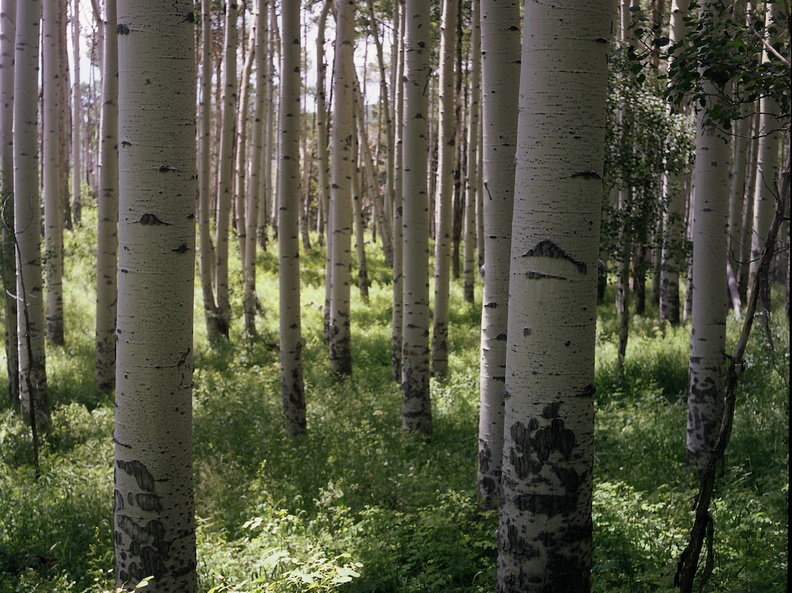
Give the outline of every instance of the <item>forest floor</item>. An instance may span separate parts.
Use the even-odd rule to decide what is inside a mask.
[[[237,318],[229,345],[215,351],[208,346],[198,291],[196,295],[194,442],[200,591],[204,593],[313,591],[430,593],[494,591],[497,513],[478,508],[475,491],[477,453],[480,286],[475,305],[463,304],[460,282],[452,286],[449,374],[432,382],[434,433],[429,442],[403,436],[400,427],[400,389],[391,377],[390,346],[391,275],[374,245],[368,245],[371,298],[366,305],[354,290],[352,324],[354,373],[340,383],[332,378],[323,341],[324,259],[319,248],[303,255],[303,339],[309,434],[290,440],[283,427],[279,395],[276,248],[259,255],[259,295],[263,309],[257,341],[246,343]],[[96,593],[113,590],[112,467],[113,399],[96,391],[93,382],[94,257],[93,212],[87,208],[85,226],[66,236],[66,346],[48,348],[48,377],[54,425],[42,444],[41,478],[35,481],[29,431],[0,392],[0,593]],[[633,319],[624,371],[616,371],[617,328],[611,289],[606,304],[600,305],[597,332],[593,590],[600,593],[672,592],[676,564],[691,526],[696,483],[684,462],[688,329],[659,326],[655,309]],[[782,313],[773,314],[770,326],[772,349],[760,323],[756,324],[739,393],[733,436],[711,510],[714,521],[714,570],[704,592],[779,593],[786,592],[788,532],[789,325]],[[740,323],[730,316],[728,327],[730,349],[736,340]],[[241,275],[236,270],[233,299],[240,311]]]

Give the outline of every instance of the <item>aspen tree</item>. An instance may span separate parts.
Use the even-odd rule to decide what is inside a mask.
[[[759,136],[756,163],[756,180],[753,198],[753,232],[751,236],[751,262],[749,270],[749,286],[757,272],[760,253],[764,245],[773,215],[778,185],[780,166],[780,144],[783,132],[780,122],[780,110],[777,100],[771,96],[764,96],[759,101]],[[780,41],[780,23],[776,23],[780,11],[776,2],[768,5],[765,29],[775,32],[767,42],[772,45]],[[768,61],[768,54],[766,49],[762,57],[763,61]]]
[[[666,322],[676,325],[680,320],[679,276],[683,264],[682,247],[686,238],[684,221],[686,180],[684,175],[670,173],[665,175],[663,193],[666,207],[664,213],[664,239],[662,243],[659,306],[659,317],[661,322]],[[686,0],[671,0],[669,32],[670,44],[675,44],[685,37],[687,30],[685,20],[688,16],[690,3]]]
[[[391,344],[391,364],[394,381],[401,382],[402,352],[403,307],[404,298],[403,285],[404,276],[403,271],[403,180],[402,174],[403,164],[403,140],[404,86],[403,82],[404,68],[404,44],[400,42],[401,34],[404,30],[404,0],[394,2],[394,30],[392,58],[396,64],[393,70],[392,87],[395,128],[394,133],[393,202],[392,214],[393,264],[393,298]]]
[[[118,67],[116,0],[107,0],[105,7],[106,14],[104,44],[104,62],[101,119],[99,189],[97,207],[97,243],[96,326],[95,337],[96,351],[95,366],[97,387],[103,391],[111,391],[115,384],[117,291],[118,219]]]
[[[435,204],[434,314],[433,319],[432,368],[434,375],[445,375],[448,367],[448,327],[449,305],[450,267],[452,232],[452,198],[454,186],[454,158],[456,143],[455,114],[455,70],[454,66],[459,0],[444,0],[441,23],[440,69],[438,151],[438,163]]]
[[[118,2],[119,97],[119,217],[118,347],[115,428],[115,492],[114,519],[117,587],[132,591],[143,578],[154,576],[146,588],[154,593],[197,591],[192,456],[192,373],[195,228],[196,166],[195,87],[193,3],[185,0],[163,3],[156,0],[122,0]]]
[[[329,232],[333,236],[330,241],[332,273],[329,318],[329,343],[331,368],[336,375],[349,375],[352,371],[350,320],[351,246],[352,222],[352,144],[354,140],[353,114],[354,86],[353,66],[355,1],[351,0],[338,0],[336,6],[336,35],[333,86],[333,115],[331,185],[331,213]]]
[[[301,207],[300,178],[301,83],[300,65],[301,53],[299,3],[285,2],[282,6],[282,58],[280,94],[278,190],[279,194],[278,222],[279,276],[281,393],[287,429],[292,436],[304,433],[306,429],[306,415],[302,355],[299,242],[298,221]]]
[[[235,124],[235,118],[237,98],[237,62],[236,58],[237,40],[237,22],[238,5],[236,0],[230,0],[226,2],[225,34],[223,50],[223,103],[221,141],[218,158],[219,164],[216,213],[215,218],[216,248],[215,271],[215,301],[217,309],[217,328],[219,335],[228,336],[231,317],[229,289],[229,222],[233,191],[233,179]],[[210,330],[210,341],[213,336]]]
[[[51,423],[47,387],[45,341],[45,320],[41,252],[39,176],[38,101],[28,99],[38,97],[39,55],[41,0],[17,0],[14,82],[14,137],[13,141],[14,195],[14,231],[16,247],[17,275],[16,291],[17,307],[20,397],[24,417],[31,419],[31,410],[35,408],[35,421],[39,428],[45,428]]]
[[[246,243],[243,262],[243,310],[245,335],[251,337],[256,335],[256,308],[257,304],[256,279],[257,226],[262,197],[266,188],[265,167],[262,161],[264,153],[265,112],[271,107],[267,104],[265,89],[267,83],[266,66],[268,54],[266,35],[266,25],[268,18],[268,6],[266,0],[257,0],[257,20],[255,46],[256,80],[256,94],[252,132],[253,138],[250,181],[247,197]]]
[[[730,137],[710,119],[709,111],[717,96],[722,90],[706,79],[703,83],[707,104],[699,109],[697,117],[696,157],[694,179],[692,237],[693,245],[692,278],[691,340],[689,366],[687,437],[686,444],[688,463],[702,470],[706,465],[720,425],[725,374],[726,304],[727,285],[726,280],[729,174],[731,152]],[[718,1],[708,0],[702,4],[699,19],[716,27]]]
[[[464,301],[473,304],[476,272],[475,251],[476,245],[475,228],[476,196],[478,181],[480,99],[481,83],[481,51],[480,0],[472,0],[471,46],[470,52],[471,60],[470,101],[469,111],[470,119],[468,130],[468,148],[467,173],[465,182],[464,223],[464,261],[463,266],[464,288]]]
[[[237,135],[236,142],[233,195],[234,228],[237,236],[240,256],[243,267],[246,257],[246,240],[247,218],[246,188],[248,163],[248,126],[251,84],[250,80],[255,56],[256,42],[257,14],[256,12],[248,34],[248,47],[243,64],[240,86],[240,94],[237,117],[236,131]]]
[[[59,24],[62,10],[66,6],[55,0],[43,0],[43,55],[42,147],[43,155],[42,171],[44,196],[44,209],[46,316],[46,336],[48,341],[54,344],[64,344],[63,299],[63,198],[60,194],[61,141],[60,100],[63,74],[59,68]]]
[[[479,251],[484,253],[480,367],[480,411],[478,435],[478,491],[482,502],[488,506],[496,506],[499,497],[503,438],[503,391],[505,378],[510,252],[514,198],[514,158],[517,135],[516,119],[519,87],[515,83],[520,77],[520,9],[518,1],[481,0],[482,133],[481,208],[479,218],[483,219],[484,229]]]
[[[429,232],[429,200],[427,170],[429,102],[431,37],[429,5],[423,0],[407,0],[404,5],[404,50],[405,54],[402,131],[403,160],[402,171],[403,302],[401,379],[402,385],[402,427],[404,431],[431,434],[431,422],[429,322],[428,242]]]
[[[199,186],[198,209],[199,249],[199,270],[203,305],[208,337],[210,344],[217,344],[221,337],[228,334],[228,328],[223,326],[214,291],[215,253],[211,237],[211,215],[213,191],[211,169],[212,145],[211,127],[212,115],[212,51],[211,0],[201,0],[201,44],[199,98],[198,112],[199,116],[199,146],[198,158]]]
[[[504,444],[497,586],[498,593],[586,593],[591,587],[592,485],[594,415],[593,396],[597,268],[604,159],[609,43],[613,14],[611,0],[582,3],[572,0],[549,4],[531,0],[526,3],[520,82],[520,102],[515,180],[515,202],[512,237],[506,368]]]
[[[317,228],[320,244],[324,244],[324,239],[330,192],[328,169],[329,158],[328,151],[327,113],[325,84],[327,67],[324,50],[326,21],[333,0],[324,0],[317,23],[316,55],[316,115],[317,155],[317,185],[319,210],[322,221],[317,223]]]
[[[0,221],[2,225],[2,256],[0,260],[2,267],[2,286],[4,290],[5,338],[6,364],[9,398],[12,405],[19,403],[19,358],[17,328],[17,302],[14,297],[16,293],[16,259],[14,237],[14,194],[13,190],[14,166],[13,143],[14,77],[15,30],[16,22],[16,0],[3,0],[0,9],[0,200]]]
[[[71,21],[72,27],[73,71],[72,114],[72,144],[71,148],[72,158],[72,198],[71,213],[74,223],[79,226],[81,217],[81,210],[82,158],[83,141],[82,136],[82,93],[80,63],[80,35],[79,0],[72,0],[72,17]]]

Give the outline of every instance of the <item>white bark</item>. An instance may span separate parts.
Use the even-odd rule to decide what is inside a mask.
[[[427,170],[429,103],[428,98],[431,69],[429,61],[431,44],[429,4],[421,0],[407,0],[404,7],[405,17],[404,43],[405,47],[404,88],[404,111],[402,121],[403,168],[402,173],[403,290],[402,349],[402,429],[408,432],[431,433],[431,425],[429,325],[428,241],[429,233],[429,202]]]
[[[99,390],[111,391],[115,384],[116,341],[115,337],[117,305],[118,201],[118,69],[116,0],[106,0],[106,12],[103,84],[101,120],[99,195],[97,206],[97,277],[96,304],[97,310],[95,339],[96,347],[96,379]]]
[[[5,338],[6,363],[9,398],[12,404],[18,403],[19,395],[19,357],[17,331],[17,303],[14,297],[16,290],[16,261],[14,237],[13,146],[14,75],[14,65],[16,13],[16,0],[3,0],[0,12],[0,199],[2,230],[2,254],[0,261],[2,268],[2,286],[4,290]]]
[[[464,237],[463,276],[464,280],[464,300],[468,303],[474,303],[474,295],[476,272],[475,250],[476,246],[475,226],[476,220],[476,206],[479,172],[478,168],[479,154],[481,75],[481,47],[480,0],[472,0],[472,22],[470,55],[471,59],[470,92],[467,162],[467,173],[465,181],[464,222],[463,221]]]
[[[63,198],[60,194],[61,140],[60,104],[62,77],[59,67],[59,20],[63,8],[57,0],[44,0],[43,9],[43,78],[42,138],[43,160],[42,167],[44,198],[45,270],[46,284],[46,336],[48,341],[54,344],[64,344],[63,296]]]
[[[501,2],[497,0],[481,0],[482,92],[482,171],[483,189],[481,200],[484,229],[483,240],[479,245],[484,250],[484,274],[482,308],[480,370],[480,412],[478,436],[478,494],[486,504],[494,506],[499,497],[503,439],[503,391],[505,379],[510,252],[514,198],[514,158],[517,135],[516,119],[519,87],[515,83],[520,77],[520,18],[518,2]]]
[[[45,321],[42,274],[40,216],[38,120],[38,100],[19,100],[38,96],[39,58],[39,45],[41,2],[37,0],[17,0],[17,10],[15,54],[14,107],[14,229],[17,254],[17,273],[16,296],[17,300],[20,397],[24,416],[30,417],[31,405],[35,408],[36,422],[41,429],[49,424],[49,406],[47,392],[45,344]]]
[[[710,450],[716,439],[720,423],[725,375],[726,302],[727,288],[726,266],[727,258],[728,206],[729,174],[731,151],[730,138],[714,124],[707,121],[710,102],[697,113],[696,161],[694,175],[692,239],[693,243],[691,323],[691,343],[689,363],[688,410],[686,447],[688,462],[701,469],[707,465]],[[704,91],[710,96],[715,96],[719,89],[705,81]],[[706,11],[716,0],[709,0],[701,9]]]
[[[73,71],[72,119],[72,216],[75,224],[80,225],[82,171],[82,94],[80,64],[80,50],[79,43],[80,33],[79,10],[79,0],[72,0],[72,17]]]
[[[457,17],[459,10],[459,0],[444,0],[441,24],[440,66],[438,152],[438,163],[435,205],[434,313],[433,321],[432,370],[435,375],[445,375],[448,367],[448,329],[449,307],[450,265],[452,241],[452,198],[454,186],[454,160],[456,141],[455,114],[455,60]]]
[[[504,442],[497,591],[501,593],[589,592],[591,576],[594,360],[597,268],[605,140],[608,39],[614,14],[611,0],[584,3],[566,0],[551,7],[540,1],[526,2],[522,60],[509,297]]]
[[[400,36],[396,34],[404,30],[404,0],[394,3],[394,23],[398,23],[394,28],[394,50],[392,54],[395,64],[392,89],[394,97],[394,118],[395,123],[394,140],[393,197],[392,221],[393,253],[393,298],[391,348],[391,358],[393,377],[396,382],[401,382],[403,299],[403,218],[402,174],[403,162],[403,136],[404,86],[402,82],[404,71],[404,44],[399,42]]]
[[[301,55],[299,4],[292,2],[285,2],[282,7],[282,35],[283,41],[280,95],[281,112],[280,117],[278,182],[279,200],[278,216],[279,274],[281,393],[287,429],[292,436],[304,433],[306,429],[306,415],[302,355],[299,242],[298,222],[301,208],[300,177],[301,91],[300,59]]]
[[[353,110],[354,92],[353,58],[354,46],[354,18],[356,6],[352,0],[338,0],[336,6],[336,35],[333,86],[333,119],[331,181],[331,212],[329,232],[333,236],[329,242],[331,251],[332,279],[329,316],[330,365],[336,375],[348,375],[352,373],[350,317],[352,207],[352,168],[356,165],[352,159],[352,144],[354,140]]]
[[[235,120],[237,97],[237,62],[236,58],[238,5],[236,0],[229,0],[226,4],[223,75],[223,99],[222,126],[220,147],[216,215],[215,219],[216,247],[215,274],[215,299],[220,332],[227,337],[231,318],[229,287],[229,222],[233,191]]]
[[[118,2],[119,93],[119,246],[118,354],[115,429],[115,521],[116,585],[131,591],[143,577],[154,576],[147,589],[155,593],[174,592],[193,593],[197,590],[192,459],[192,361],[196,175],[194,25],[186,16],[192,14],[193,4],[185,0],[163,3],[156,0],[122,0]]]

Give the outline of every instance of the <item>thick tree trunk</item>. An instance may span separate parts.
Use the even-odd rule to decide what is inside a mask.
[[[503,472],[498,542],[499,552],[496,592],[502,593],[587,593],[591,586],[594,355],[595,337],[597,268],[605,141],[608,39],[614,14],[611,0],[583,3],[567,0],[551,6],[535,0],[526,3],[521,79],[508,323]]]
[[[103,391],[110,391],[115,387],[117,291],[118,219],[118,65],[116,0],[106,0],[106,25],[104,56],[104,64],[101,121],[99,191],[97,207],[97,248],[96,331],[95,335],[96,353],[95,363],[97,388]]]
[[[2,235],[2,256],[0,260],[2,267],[2,286],[4,290],[4,305],[6,366],[9,398],[12,405],[19,405],[19,358],[17,326],[16,275],[16,260],[14,236],[14,193],[13,189],[14,173],[13,133],[14,95],[14,66],[16,15],[16,0],[3,0],[0,13],[0,187]]]
[[[352,144],[354,140],[353,113],[354,89],[353,60],[355,3],[347,0],[338,0],[336,7],[336,36],[333,87],[333,114],[331,194],[331,239],[332,285],[329,316],[330,362],[334,373],[340,376],[352,374],[350,319],[351,249],[352,221],[352,168],[356,165],[352,159]]]
[[[63,298],[63,197],[60,193],[61,173],[61,149],[60,91],[63,75],[59,69],[59,24],[65,6],[56,0],[44,0],[43,11],[43,68],[42,137],[43,159],[42,167],[44,198],[45,270],[46,306],[46,337],[50,343],[62,345],[64,341]]]
[[[20,396],[23,414],[27,419],[31,419],[31,410],[35,411],[35,422],[39,429],[49,427],[50,415],[47,387],[45,345],[45,327],[41,251],[39,175],[38,112],[38,101],[28,99],[38,97],[39,55],[39,41],[41,6],[40,0],[17,0],[17,10],[15,51],[14,112],[14,229],[17,255],[17,279],[16,290],[17,306]]]
[[[694,192],[692,237],[693,243],[691,333],[691,343],[689,369],[687,437],[686,444],[688,463],[702,470],[706,465],[719,428],[723,398],[725,370],[726,307],[727,289],[726,267],[727,257],[728,207],[729,171],[731,152],[729,137],[714,124],[706,122],[709,104],[699,111],[697,121],[696,162],[694,172]],[[704,90],[714,97],[719,89],[707,82]],[[705,11],[716,0],[709,0],[701,10]]]
[[[306,431],[306,412],[303,375],[301,321],[300,274],[299,246],[300,184],[301,86],[300,62],[301,54],[299,4],[287,2],[282,5],[282,35],[284,40],[282,58],[280,93],[279,158],[278,174],[279,208],[278,213],[279,277],[281,394],[287,430],[293,437]]]
[[[448,367],[448,338],[450,267],[452,240],[452,200],[454,188],[454,160],[456,145],[455,106],[456,91],[455,56],[459,0],[444,0],[441,24],[440,71],[440,102],[438,140],[438,163],[435,204],[434,304],[432,343],[432,372],[440,376],[446,374]]]
[[[431,75],[430,56],[430,16],[428,3],[421,0],[407,0],[404,7],[405,14],[404,45],[405,52],[402,139],[403,147],[402,194],[403,269],[402,370],[402,427],[404,431],[431,434],[431,411],[430,384],[428,243],[429,231],[429,202],[427,169],[429,104],[428,89]]]
[[[506,351],[510,256],[515,169],[514,158],[517,135],[516,117],[518,107],[520,66],[520,16],[518,3],[503,3],[496,0],[481,0],[482,98],[482,187],[479,216],[483,219],[484,231],[478,244],[480,256],[484,251],[480,370],[480,413],[478,435],[478,491],[483,504],[496,507],[500,491],[503,440],[504,386],[506,370]]]
[[[143,578],[154,576],[147,588],[154,593],[174,592],[193,593],[197,590],[192,457],[192,372],[196,178],[194,24],[184,16],[192,13],[193,3],[182,0],[164,3],[153,0],[122,0],[118,2],[119,91],[119,190],[121,216],[119,223],[120,260],[118,316],[118,353],[115,428],[115,520],[116,584],[125,591],[133,589]]]

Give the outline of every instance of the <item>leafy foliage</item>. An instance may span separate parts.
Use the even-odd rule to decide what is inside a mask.
[[[261,254],[259,294],[267,310],[260,320],[259,341],[244,343],[240,319],[233,327],[231,343],[216,351],[207,347],[200,310],[196,314],[197,344],[194,401],[194,439],[200,592],[205,593],[278,593],[312,591],[350,593],[491,592],[495,572],[497,516],[478,507],[475,490],[478,389],[478,308],[463,304],[461,285],[452,286],[451,368],[447,378],[431,382],[436,430],[430,443],[400,433],[400,391],[390,378],[390,285],[375,285],[368,306],[353,292],[354,374],[340,384],[331,378],[322,335],[321,282],[306,282],[304,320],[309,432],[303,439],[290,440],[281,424],[276,321],[270,307],[278,286],[270,254]],[[75,245],[88,237],[92,209],[86,208],[86,226],[74,232],[66,284],[67,348],[51,350],[54,426],[42,449],[43,478],[33,478],[27,429],[5,403],[0,415],[0,591],[51,593],[108,593],[113,591],[112,474],[112,401],[92,390],[90,316],[90,282],[67,280],[90,277],[92,251]],[[594,590],[602,593],[671,592],[670,577],[690,523],[692,482],[683,463],[688,329],[664,327],[647,318],[632,318],[632,338],[623,372],[615,371],[616,319],[611,305],[598,308],[596,379],[596,453],[594,507]],[[759,331],[755,334],[731,448],[716,500],[716,570],[706,591],[784,592],[787,541],[788,327],[780,316],[772,322],[775,355]],[[386,278],[383,258],[369,245],[373,273]],[[305,255],[304,266],[323,261],[319,253]],[[737,324],[730,319],[730,340]]]

